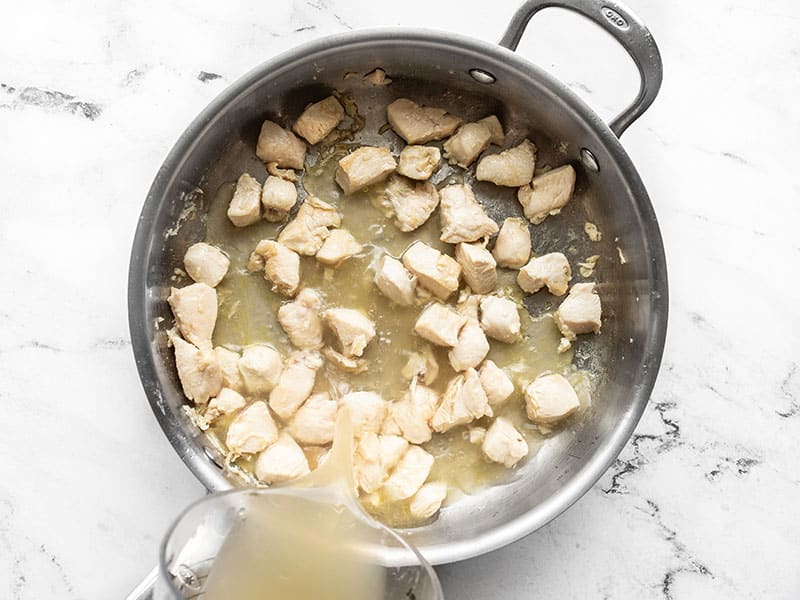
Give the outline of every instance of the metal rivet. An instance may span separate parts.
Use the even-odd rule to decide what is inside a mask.
[[[584,166],[590,171],[596,173],[600,170],[599,164],[596,158],[592,152],[586,148],[582,148],[580,152],[581,159]]]
[[[474,68],[469,70],[470,76],[476,81],[483,84],[492,84],[496,82],[496,77],[492,74],[482,69]]]

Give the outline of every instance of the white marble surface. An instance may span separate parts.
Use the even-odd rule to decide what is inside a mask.
[[[154,174],[176,137],[205,104],[243,72],[279,51],[331,32],[380,25],[434,26],[490,40],[499,39],[516,0],[372,3],[366,8],[339,0],[271,3],[128,0],[111,2],[31,0],[4,4],[0,40],[0,156],[2,175],[0,259],[0,597],[15,600],[120,598],[150,569],[164,527],[182,506],[204,493],[163,437],[147,405],[136,374],[127,332],[126,287],[128,254],[140,207]],[[647,114],[623,138],[648,187],[663,230],[672,281],[670,327],[662,372],[646,415],[614,468],[566,514],[530,537],[488,556],[439,569],[449,598],[667,598],[796,598],[800,593],[800,372],[798,350],[800,291],[794,271],[800,257],[796,139],[800,133],[800,9],[793,0],[711,2],[630,0],[660,42],[666,75],[661,95]],[[520,51],[554,71],[606,116],[630,97],[635,82],[620,51],[574,17],[543,15]]]

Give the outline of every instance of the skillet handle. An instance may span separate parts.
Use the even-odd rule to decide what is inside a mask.
[[[663,76],[663,67],[659,50],[649,30],[626,6],[614,0],[528,0],[517,10],[499,44],[511,50],[515,50],[531,18],[542,9],[556,7],[571,10],[591,20],[612,35],[627,52],[635,63],[640,75],[640,87],[636,100],[610,122],[610,129],[619,137],[637,119],[644,113],[654,100],[660,88]]]

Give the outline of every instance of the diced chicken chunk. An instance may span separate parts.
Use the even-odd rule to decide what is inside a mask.
[[[265,483],[272,484],[293,480],[308,474],[310,470],[307,459],[302,449],[288,433],[282,432],[276,442],[260,453],[255,462],[255,473],[258,479]]]
[[[535,293],[545,286],[552,295],[560,296],[566,293],[571,276],[571,268],[568,260],[561,252],[554,252],[531,259],[519,272],[517,278],[518,284],[522,290],[528,293]]]
[[[361,252],[363,248],[357,241],[350,232],[344,229],[336,229],[331,232],[322,245],[316,256],[317,260],[324,264],[336,267],[349,258]]]
[[[287,421],[309,397],[313,389],[317,370],[322,366],[322,359],[319,353],[315,351],[299,351],[290,355],[276,385],[269,395],[269,406],[282,420]]]
[[[482,449],[485,455],[491,460],[502,464],[508,468],[512,467],[528,454],[528,445],[521,433],[505,418],[498,417],[487,431],[482,444]]]
[[[553,424],[565,418],[575,412],[580,406],[578,398],[573,387],[563,376],[550,372],[545,372],[536,377],[525,389],[524,394],[528,418],[535,423],[545,425]]]
[[[191,278],[196,282],[204,283],[213,288],[217,286],[226,274],[230,265],[229,259],[217,247],[201,242],[194,244],[188,248],[184,258],[184,267]]]
[[[275,348],[265,345],[254,345],[244,348],[239,363],[239,369],[247,391],[251,394],[259,396],[268,394],[276,385],[282,371],[282,360],[280,354]]]
[[[341,217],[335,207],[313,196],[308,196],[300,206],[294,219],[287,224],[280,232],[277,241],[292,250],[299,254],[312,256],[316,254],[329,234],[329,227],[339,227],[341,223]]]
[[[477,372],[473,369],[469,369],[451,380],[448,384],[443,395],[442,400],[431,421],[432,430],[442,433],[460,425],[464,425],[484,416],[493,416],[493,412],[488,402],[488,398],[482,386]]]
[[[496,261],[490,252],[480,243],[460,243],[456,246],[455,255],[457,262],[461,265],[464,278],[467,284],[474,293],[483,294],[493,291],[497,284]]]
[[[476,160],[480,153],[489,146],[492,135],[490,128],[484,122],[465,123],[457,132],[444,143],[443,147],[445,156],[450,164],[455,164],[465,169]]]
[[[294,206],[297,200],[297,190],[295,184],[282,178],[270,175],[267,178],[263,186],[261,194],[261,204],[263,208],[263,215],[266,220],[272,222],[278,222],[284,219]]]
[[[222,376],[223,387],[229,388],[241,393],[244,391],[244,383],[238,365],[240,354],[222,346],[214,347],[214,352],[221,370]]]
[[[337,99],[332,95],[323,100],[309,105],[303,112],[294,124],[293,129],[297,134],[304,138],[312,145],[321,141],[331,133],[339,124],[344,119],[345,113],[343,108]]]
[[[222,387],[222,373],[216,358],[210,347],[198,348],[174,334],[171,338],[174,347],[176,367],[185,397],[197,404],[204,404],[212,397],[216,396]]]
[[[482,296],[477,294],[474,294],[466,290],[462,290],[459,297],[458,303],[456,306],[456,311],[468,319],[479,321],[479,309]]]
[[[480,306],[481,310],[480,323],[487,335],[492,338],[509,344],[518,340],[521,328],[521,324],[517,305],[512,300],[495,296],[488,296],[481,299]]]
[[[237,227],[244,227],[257,222],[260,218],[260,206],[261,184],[254,178],[245,172],[239,177],[234,193],[227,211],[227,215],[232,224]]]
[[[492,235],[498,232],[498,226],[485,212],[476,199],[470,186],[465,184],[454,184],[447,186],[440,191],[441,210],[440,214],[442,230],[440,240],[448,243],[473,242]]]
[[[439,204],[439,193],[431,182],[415,182],[401,176],[391,176],[386,189],[386,198],[392,207],[395,218],[395,223],[402,231],[407,232],[413,231],[425,223]]]
[[[300,259],[298,254],[278,242],[271,240],[261,240],[255,250],[256,254],[264,258],[265,266],[265,278],[272,283],[272,291],[290,297],[296,293],[300,280]]]
[[[388,255],[384,255],[381,259],[374,278],[374,282],[380,291],[388,298],[392,301],[400,305],[409,306],[414,303],[417,278],[406,269],[400,261]]]
[[[505,372],[491,360],[486,360],[481,367],[479,371],[479,376],[481,384],[485,391],[490,405],[496,406],[505,401],[514,391],[514,384]]]
[[[400,98],[387,106],[387,119],[395,132],[409,144],[420,144],[445,138],[451,135],[461,123],[461,119],[440,108],[421,106],[408,99]]]
[[[451,257],[444,254],[422,242],[415,242],[405,252],[402,257],[402,262],[409,271],[417,277],[419,283],[440,299],[444,300],[458,289],[461,272],[461,266]]]
[[[470,318],[460,331],[457,343],[448,353],[449,362],[455,371],[463,371],[468,369],[477,367],[484,359],[490,350],[490,346],[485,334],[478,321]]]
[[[412,380],[417,377],[427,385],[432,385],[438,377],[439,371],[438,363],[431,346],[426,345],[421,352],[412,352],[409,357],[401,372],[402,376],[407,379]]]
[[[414,330],[417,334],[436,345],[453,347],[457,345],[459,333],[468,320],[448,306],[434,301],[425,308],[416,321]]]
[[[365,359],[346,356],[330,347],[324,347],[322,352],[326,359],[340,370],[349,373],[362,373],[368,369],[368,363]]]
[[[393,435],[400,436],[402,435],[402,431],[396,422],[390,411],[390,413],[387,416],[381,428],[381,435]]]
[[[252,454],[260,452],[278,440],[278,429],[265,402],[261,401],[256,401],[239,413],[228,428],[226,439],[226,444],[230,452],[236,455],[247,454]]]
[[[346,156],[339,161],[335,176],[335,180],[346,194],[350,194],[368,186],[384,181],[396,169],[397,163],[389,148],[369,146],[362,146]]]
[[[371,493],[379,489],[388,478],[390,470],[396,466],[408,448],[408,442],[401,437],[392,435],[378,435],[371,432],[361,437],[357,445],[354,460],[354,470],[358,486],[366,493]]]
[[[420,447],[412,445],[407,450],[382,487],[384,497],[389,501],[399,501],[412,497],[422,486],[428,477],[434,461],[434,457]]]
[[[602,311],[600,298],[596,292],[596,285],[592,283],[579,283],[573,285],[568,295],[558,308],[554,316],[557,324],[563,336],[569,340],[574,340],[577,335],[591,332],[599,333],[601,326],[601,317]]]
[[[218,306],[216,290],[204,283],[195,283],[179,289],[172,288],[168,301],[174,316],[178,328],[185,339],[199,348],[211,348],[211,340],[216,323]]]
[[[505,136],[502,126],[498,118],[494,115],[489,116],[479,120],[478,123],[485,125],[489,130],[491,135],[490,139],[490,143],[501,147],[504,144]]]
[[[493,155],[485,156],[479,161],[476,171],[476,176],[479,181],[489,181],[499,186],[514,187],[524,186],[530,183],[533,177],[536,155],[536,146],[526,139],[522,143],[515,147]]]
[[[342,308],[333,308],[324,312],[324,320],[339,341],[342,353],[346,356],[361,356],[366,347],[376,334],[374,323],[359,310]]]
[[[417,519],[424,520],[429,518],[438,512],[447,495],[447,485],[442,482],[431,482],[423,485],[412,498],[409,507],[411,515]]]
[[[430,178],[438,167],[441,160],[441,153],[438,147],[431,146],[406,145],[400,153],[397,171],[400,174],[415,180],[426,180]]]
[[[256,152],[257,157],[265,163],[276,163],[278,167],[297,169],[303,169],[306,151],[305,143],[288,130],[284,129],[274,122],[268,120],[263,123],[257,143]]]
[[[477,445],[482,444],[485,438],[486,433],[486,429],[482,427],[469,427],[467,436],[470,443]]]
[[[411,386],[401,400],[390,404],[390,413],[405,439],[412,443],[421,444],[431,440],[432,432],[429,422],[435,413],[439,398],[438,394],[430,388],[412,380]]]
[[[318,293],[309,288],[305,288],[298,293],[294,301],[283,305],[278,309],[277,316],[279,323],[287,334],[292,344],[301,349],[320,349],[323,344],[322,336],[323,334],[321,314],[323,303]]]
[[[242,408],[246,405],[246,401],[242,395],[231,388],[223,387],[215,397],[211,399],[205,412],[204,417],[209,423],[221,416],[234,413]]]
[[[340,398],[340,406],[349,410],[354,432],[356,436],[368,433],[379,433],[387,415],[388,403],[379,394],[368,391],[357,391],[348,393]]]
[[[310,396],[306,402],[296,412],[289,425],[289,431],[296,440],[303,444],[324,445],[332,442],[334,436],[336,416],[338,406],[336,401],[331,399],[327,392],[321,392]]]
[[[519,269],[528,262],[531,252],[531,237],[527,222],[520,218],[506,218],[495,241],[492,253],[498,265],[502,267]]]
[[[538,224],[545,220],[548,216],[558,214],[562,207],[566,205],[571,198],[574,188],[576,176],[574,168],[570,165],[564,165],[535,177],[530,184],[523,187],[518,191],[518,199],[523,208],[525,216],[534,224]]]
[[[387,77],[386,73],[382,68],[377,68],[363,76],[363,81],[370,85],[377,86],[384,86],[388,85],[392,82],[391,78]]]

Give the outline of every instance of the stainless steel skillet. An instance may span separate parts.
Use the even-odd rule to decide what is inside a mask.
[[[558,216],[534,228],[535,252],[562,250],[566,241],[575,257],[601,254],[597,275],[604,307],[603,333],[578,343],[574,362],[594,373],[593,405],[581,422],[557,436],[513,474],[508,482],[449,506],[433,524],[406,532],[410,539],[432,563],[448,563],[489,552],[536,530],[570,506],[598,480],[625,445],[646,405],[660,365],[667,324],[667,278],[663,246],[653,208],[636,169],[617,138],[654,100],[661,82],[661,59],[651,34],[630,11],[619,3],[588,0],[530,0],[517,12],[499,46],[448,33],[419,30],[387,29],[350,32],[309,43],[266,62],[228,88],[195,119],[173,148],[158,173],[142,209],[131,256],[129,280],[129,318],[134,354],[146,395],[166,435],[188,467],[213,492],[233,486],[220,467],[221,461],[180,409],[184,401],[164,331],[154,326],[159,318],[172,319],[166,301],[173,269],[180,265],[186,246],[204,238],[203,218],[185,220],[187,202],[193,202],[201,216],[218,186],[246,170],[264,169],[252,154],[259,125],[266,117],[290,124],[308,102],[318,100],[335,88],[352,94],[368,122],[359,142],[374,142],[385,119],[381,108],[397,96],[443,107],[469,120],[497,113],[513,141],[530,135],[540,149],[540,162],[556,165],[571,161],[579,171],[576,199]],[[634,60],[642,77],[638,98],[608,125],[561,83],[513,51],[531,17],[545,7],[564,7],[586,16],[612,34]],[[497,218],[520,213],[513,190],[499,191],[488,183],[474,186],[480,200],[491,199],[490,214]],[[348,72],[366,73],[377,67],[385,69],[394,82],[388,87],[368,88],[343,76]],[[605,236],[603,242],[591,244],[582,233],[586,220],[596,223]],[[533,313],[546,309],[536,298],[528,307]]]

